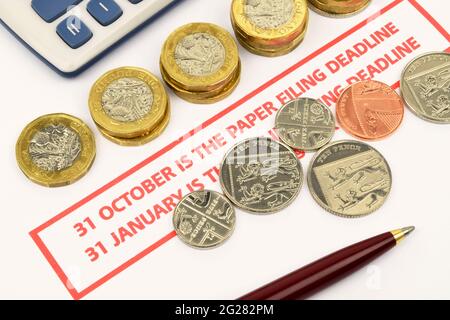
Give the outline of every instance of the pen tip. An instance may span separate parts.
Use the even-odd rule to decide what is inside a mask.
[[[402,240],[409,234],[415,230],[415,228],[414,226],[410,226],[408,227],[402,228],[391,232],[395,239],[397,243],[397,244]]]
[[[415,229],[415,227],[413,226],[408,226],[410,227],[406,227],[401,229],[405,234],[405,236],[414,231]]]

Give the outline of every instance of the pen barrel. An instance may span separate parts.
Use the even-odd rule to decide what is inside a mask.
[[[396,241],[392,233],[388,232],[352,245],[335,252],[274,281],[262,287],[239,298],[239,300],[285,300],[304,299],[325,287],[341,279],[351,273],[364,266],[396,245]]]

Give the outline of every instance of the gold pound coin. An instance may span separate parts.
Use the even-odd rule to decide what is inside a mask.
[[[371,1],[369,0],[308,0],[310,4],[310,8],[317,13],[325,16],[332,17],[346,17],[354,15],[362,11],[368,7]]]
[[[161,71],[165,73],[170,79],[170,83],[175,83],[184,90],[193,92],[215,90],[225,87],[234,77],[239,61],[238,49],[236,43],[232,37],[227,31],[216,25],[207,23],[193,23],[182,26],[170,34],[163,47],[161,57]]]
[[[107,139],[121,146],[141,146],[146,144],[153,140],[162,134],[162,133],[166,128],[169,122],[171,113],[169,105],[162,121],[153,129],[149,132],[141,136],[133,138],[118,138],[107,133],[103,128],[99,127],[98,128],[101,134]]]
[[[56,187],[68,185],[73,183],[85,175],[92,165],[96,152],[95,141],[92,132],[89,128],[82,120],[67,114],[50,114],[39,117],[26,126],[19,137],[16,146],[16,157],[19,167],[29,179],[38,184],[48,187]]]
[[[162,70],[162,75],[164,80],[173,90],[176,95],[185,100],[193,103],[200,104],[209,104],[217,102],[224,99],[230,95],[234,90],[237,86],[240,80],[241,68],[240,61],[236,71],[233,75],[233,77],[231,80],[224,88],[220,88],[215,90],[200,92],[190,92],[179,87],[175,84],[171,82],[171,80],[167,74]]]
[[[231,11],[231,19],[233,27],[237,37],[245,48],[253,53],[266,56],[277,56],[289,53],[299,45],[303,39],[307,29],[309,13],[306,0],[285,0],[275,1],[263,0],[259,1],[251,0],[233,0]]]
[[[302,34],[297,38],[290,42],[286,45],[280,46],[278,48],[274,49],[270,47],[263,47],[256,43],[251,42],[246,39],[240,34],[236,33],[236,37],[241,45],[250,52],[254,54],[269,57],[276,57],[288,54],[294,50],[303,42],[307,30],[307,26]]]
[[[89,104],[90,112],[96,124],[107,134],[119,138],[134,138],[145,134],[150,131],[158,125],[165,115],[168,98],[163,85],[154,75],[144,69],[133,67],[122,67],[110,71],[101,76],[92,87],[89,98]]]

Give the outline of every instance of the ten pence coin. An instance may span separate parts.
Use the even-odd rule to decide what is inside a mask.
[[[370,214],[382,206],[391,190],[392,178],[390,167],[382,155],[376,150],[367,144],[361,142],[344,140],[335,142],[321,149],[312,160],[308,172],[308,187],[315,201],[326,210],[336,215],[346,217],[358,217]]]

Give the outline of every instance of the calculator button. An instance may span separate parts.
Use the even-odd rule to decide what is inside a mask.
[[[142,0],[129,0],[130,3],[135,4],[142,2]]]
[[[70,16],[65,19],[60,23],[58,24],[57,29],[57,33],[64,41],[67,45],[74,49],[76,49],[80,47],[90,40],[93,35],[91,31],[78,17],[74,16]]]
[[[38,15],[44,20],[49,23],[52,22],[66,13],[70,7],[78,4],[83,0],[32,0],[31,5]]]
[[[87,10],[101,25],[106,26],[112,23],[118,19],[122,14],[122,10],[117,3],[113,0],[91,0],[87,5]]]

